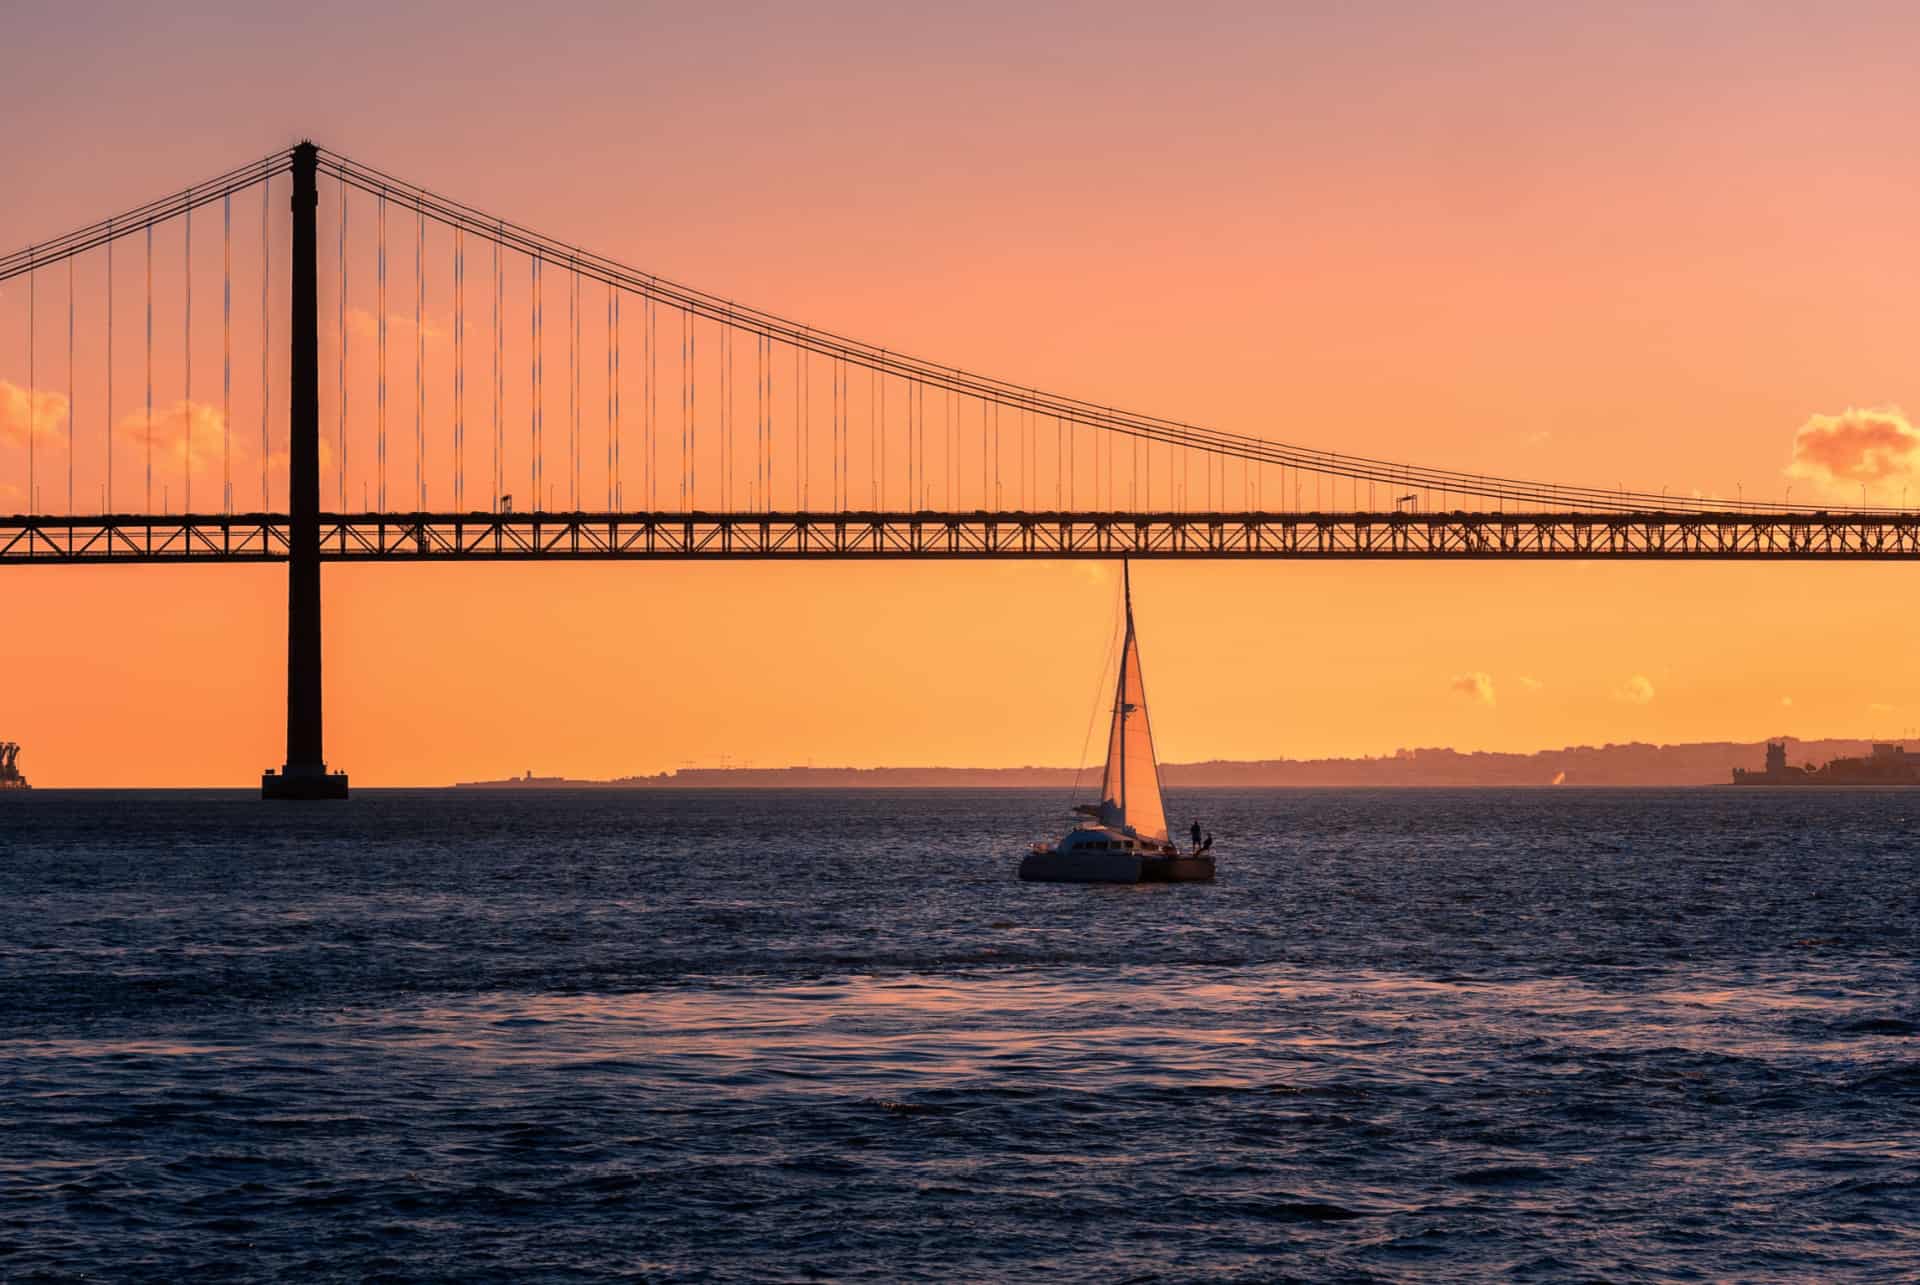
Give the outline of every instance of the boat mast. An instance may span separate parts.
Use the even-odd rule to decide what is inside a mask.
[[[1118,779],[1123,828],[1128,794],[1128,782],[1126,766],[1127,726],[1126,674],[1128,649],[1133,645],[1133,620],[1131,612],[1130,569],[1128,560],[1122,557],[1125,628],[1116,689],[1116,715],[1119,725],[1119,768]]]

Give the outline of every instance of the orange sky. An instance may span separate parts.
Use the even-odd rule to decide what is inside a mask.
[[[0,246],[41,239],[280,146],[298,134],[625,261],[824,327],[1065,393],[1320,447],[1578,483],[1811,499],[1822,477],[1788,478],[1796,432],[1814,416],[1915,403],[1907,319],[1915,265],[1907,81],[1920,20],[1893,6],[1647,6],[1576,16],[1487,3],[1448,8],[1378,5],[1316,18],[1204,5],[1161,17],[1120,8],[969,7],[964,18],[834,6],[798,15],[562,8],[529,20],[334,11],[313,20],[211,14],[161,25],[133,7],[112,50],[70,15],[31,15],[17,53],[36,127],[8,137],[6,165],[30,194],[0,209]],[[1091,565],[327,567],[328,756],[363,785],[440,782],[520,771],[609,776],[695,763],[1072,763],[1080,754],[1113,604],[1112,575]],[[1162,754],[1169,759],[1387,752],[1402,744],[1517,749],[1581,742],[1891,733],[1920,725],[1920,680],[1891,659],[1919,624],[1902,566],[1157,565],[1135,576],[1141,634]],[[41,784],[243,784],[280,757],[284,574],[280,569],[11,569],[0,583],[0,735],[26,743],[21,765]],[[1872,498],[1898,504],[1912,454],[1904,420],[1888,420]],[[0,320],[0,381],[25,384],[19,323]],[[20,440],[0,406],[0,486],[21,485]],[[263,59],[282,46],[302,51],[292,70]]]

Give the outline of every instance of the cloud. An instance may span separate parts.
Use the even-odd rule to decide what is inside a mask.
[[[0,379],[0,442],[25,449],[30,429],[36,445],[64,444],[70,403],[66,394],[45,390],[34,389],[30,404],[28,388]]]
[[[1651,703],[1655,696],[1655,689],[1647,676],[1636,674],[1629,677],[1615,693],[1613,698],[1618,702],[1631,704],[1644,705]]]
[[[388,328],[387,341],[390,352],[405,351],[412,348],[416,342],[414,333],[415,321],[413,316],[390,311],[387,315]],[[378,314],[371,310],[352,308],[347,313],[349,340],[378,341]],[[451,327],[427,315],[420,325],[421,334],[430,346],[437,344],[450,335]],[[367,349],[357,348],[361,353]],[[469,325],[469,333],[474,329]]]
[[[185,463],[197,472],[217,467],[223,459],[222,431],[225,419],[219,406],[181,400],[168,407],[154,406],[150,425],[145,407],[123,416],[115,426],[115,436],[143,452],[150,440],[158,469],[163,461],[176,474]],[[237,433],[231,443],[234,458],[243,458],[249,451],[249,434]]]
[[[1541,680],[1531,676],[1521,675],[1518,679],[1519,684],[1527,691],[1541,691],[1545,685]]]
[[[1920,478],[1920,431],[1895,407],[1865,409],[1850,408],[1838,415],[1814,414],[1797,430],[1786,475],[1855,494],[1860,486]]]
[[[1448,685],[1452,691],[1488,706],[1493,706],[1496,702],[1493,680],[1489,674],[1481,671],[1476,671],[1453,676]]]

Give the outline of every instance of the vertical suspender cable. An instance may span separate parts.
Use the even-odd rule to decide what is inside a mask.
[[[719,384],[716,411],[719,429],[718,435],[719,451],[718,478],[720,497],[717,507],[724,512],[731,508],[731,427],[729,394],[731,317],[721,324],[719,335],[719,351],[716,358],[716,374]]]
[[[145,508],[147,513],[153,513],[151,501],[152,476],[153,402],[152,344],[153,334],[152,255],[152,224],[146,227],[146,303],[145,307],[146,337],[145,455],[146,459]],[[151,528],[149,528],[149,545],[151,538]]]
[[[697,505],[697,384],[695,377],[697,370],[697,326],[693,313],[689,310],[684,313],[686,332],[686,366],[684,381],[687,409],[686,429],[688,446],[686,484],[689,510]]]
[[[231,515],[232,509],[231,446],[232,344],[232,227],[231,192],[223,197],[223,409],[222,419],[223,513]]]
[[[1089,468],[1091,476],[1089,511],[1098,513],[1102,508],[1102,450],[1104,434],[1098,423],[1090,417],[1078,424],[1088,430],[1089,446]]]
[[[74,335],[75,315],[74,292],[74,257],[68,256],[68,283],[67,372],[68,391],[67,502],[68,517],[73,517],[74,466],[73,461],[76,438],[76,422],[77,382],[74,377]],[[71,549],[73,532],[70,525],[68,531],[69,553]]]
[[[492,346],[491,379],[493,444],[492,459],[492,492],[489,509],[498,512],[504,485],[503,461],[503,407],[502,332],[501,319],[504,286],[501,270],[500,243],[496,238],[491,245],[491,264],[492,286],[491,294]]]
[[[194,412],[192,400],[192,311],[193,289],[191,251],[192,244],[191,231],[191,192],[190,188],[184,226],[184,305],[185,321],[183,335],[184,364],[183,387],[183,443],[183,513],[192,513],[192,435]]]
[[[643,299],[643,454],[648,512],[658,512],[657,481],[657,310],[655,301],[650,294]]]
[[[806,505],[805,470],[805,440],[803,410],[805,398],[805,382],[804,350],[801,345],[795,345],[794,349],[796,365],[795,390],[795,433],[796,461],[795,482],[795,511],[805,511]]]
[[[415,420],[416,426],[416,512],[424,511],[426,507],[424,472],[424,219],[420,196],[416,193],[416,314],[415,318],[416,346],[415,374],[416,378]]]
[[[343,513],[345,509],[345,484],[348,467],[347,429],[348,417],[348,359],[349,355],[347,230],[350,199],[348,186],[342,176],[339,187],[339,206],[337,236],[338,298],[336,312],[338,338],[337,351],[337,450],[336,477],[337,506]]]
[[[388,320],[386,294],[387,273],[386,198],[384,188],[378,195],[377,271],[377,492],[379,512],[386,512],[386,453],[387,365],[387,340]]]
[[[573,442],[570,481],[570,507],[575,511],[579,510],[579,489],[581,466],[581,425],[582,421],[581,384],[585,356],[580,350],[581,329],[580,280],[577,266],[570,273],[571,361],[572,369],[570,394],[571,412],[570,435]]]
[[[771,513],[773,508],[773,479],[775,434],[774,423],[775,392],[774,385],[774,349],[772,335],[762,335],[764,369],[763,376],[765,403],[763,414],[763,434],[762,451],[764,456],[762,502],[763,511]]]
[[[988,410],[992,423],[993,469],[993,498],[992,507],[996,512],[1004,510],[1003,447],[999,418],[1000,404],[996,401],[989,404]]]
[[[532,300],[531,320],[532,352],[531,378],[533,391],[530,429],[532,440],[532,457],[530,461],[530,481],[535,511],[544,511],[545,499],[543,492],[543,394],[542,333],[543,311],[541,287],[541,261],[537,254],[530,257]]]
[[[763,466],[764,369],[763,356],[764,337],[756,330],[754,336],[754,352],[755,412],[753,442],[753,473],[749,488],[748,510],[758,513],[761,509],[764,491]]]
[[[454,508],[456,512],[464,511],[464,457],[465,443],[464,398],[465,313],[464,228],[456,227],[454,235],[454,286],[455,308],[454,331],[454,464],[453,486]]]
[[[801,361],[799,372],[799,391],[802,397],[797,404],[801,413],[801,453],[804,457],[801,474],[801,508],[812,502],[812,474],[814,470],[814,454],[812,440],[814,433],[814,364],[811,353],[805,353],[804,344],[792,353],[796,361]]]
[[[735,508],[738,478],[737,443],[739,435],[737,420],[737,393],[735,367],[737,340],[737,331],[730,321],[726,334],[726,381],[728,436],[728,474],[727,507],[730,512]]]
[[[657,303],[650,294],[643,301],[643,426],[648,512],[658,512],[658,370]]]
[[[772,509],[772,347],[771,336],[756,331],[756,393],[757,401],[756,432],[756,474],[760,478],[756,505],[758,512],[769,513]]]
[[[570,509],[579,512],[579,489],[581,469],[581,452],[584,445],[581,432],[583,411],[581,393],[584,359],[580,344],[582,323],[579,274],[576,266],[570,270],[569,279],[570,346],[571,384],[569,396],[571,409],[569,430],[572,446],[570,465]]]
[[[774,512],[774,402],[776,398],[774,391],[774,336],[769,333],[766,337],[766,512]]]
[[[763,468],[764,370],[764,336],[755,330],[754,343],[755,413],[753,442],[754,456],[754,469],[748,498],[750,510],[757,513],[761,510],[764,488]]]
[[[29,284],[29,320],[27,337],[29,362],[28,425],[27,441],[29,472],[28,476],[27,513],[38,513],[36,470],[37,402],[36,328],[36,271],[32,264],[30,251],[28,272]]]
[[[682,456],[680,483],[681,511],[688,512],[692,505],[689,479],[690,469],[691,398],[692,392],[690,374],[691,318],[689,311],[681,310],[682,342],[681,346]]]
[[[618,506],[618,440],[617,395],[618,364],[617,359],[618,332],[616,299],[618,294],[610,282],[606,287],[607,311],[607,422],[606,437],[607,511],[616,511]]]
[[[113,410],[114,346],[114,284],[112,223],[109,219],[108,226],[106,289],[106,362],[105,397],[106,421],[105,459],[106,471],[103,494],[103,514],[113,512],[113,443],[114,433]]]
[[[261,368],[260,391],[261,419],[261,509],[263,513],[270,509],[269,464],[269,418],[270,410],[269,365],[270,315],[269,305],[270,261],[270,232],[269,207],[271,175],[262,180],[261,263]]]
[[[566,269],[566,507],[577,513],[580,509],[580,270],[569,260]]]
[[[770,480],[767,453],[768,336],[755,332],[756,382],[755,458],[756,480],[754,504],[757,510],[764,511],[768,508]]]

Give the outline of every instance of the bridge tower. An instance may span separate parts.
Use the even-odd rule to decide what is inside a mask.
[[[291,316],[288,568],[287,746],[285,763],[278,772],[268,769],[262,777],[262,798],[294,800],[345,799],[348,794],[348,775],[327,771],[322,749],[321,573],[319,553],[319,402],[317,257],[318,151],[312,142],[302,142],[292,153]]]

